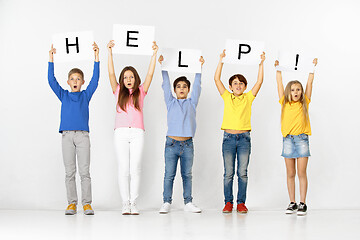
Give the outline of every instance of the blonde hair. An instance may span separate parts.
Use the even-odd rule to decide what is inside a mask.
[[[305,123],[308,121],[309,117],[307,104],[305,98],[305,94],[301,82],[300,82],[296,80],[292,80],[294,81],[290,81],[286,86],[284,93],[284,100],[282,106],[281,115],[281,119],[283,119],[284,112],[284,108],[287,103],[291,103],[292,99],[291,94],[291,86],[295,84],[299,84],[301,88],[301,96],[299,100],[300,104],[301,103],[303,111],[303,115],[304,119],[303,119]]]

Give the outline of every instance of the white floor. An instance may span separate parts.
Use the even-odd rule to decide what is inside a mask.
[[[343,240],[360,239],[360,210],[337,210],[333,211],[323,210],[315,210],[309,211],[307,216],[301,217],[294,215],[286,215],[281,211],[252,211],[245,215],[235,213],[229,214],[223,214],[218,210],[205,210],[200,214],[185,213],[181,209],[173,210],[170,214],[161,215],[155,209],[141,212],[140,216],[122,216],[120,211],[96,211],[94,216],[84,216],[80,210],[76,216],[65,216],[63,211],[46,211],[0,210],[0,240],[17,239],[45,239],[49,240],[58,239],[88,239],[165,239],[169,240],[176,239],[196,240],[205,239],[259,239],[263,240],[274,239],[324,239],[328,240],[337,239]]]

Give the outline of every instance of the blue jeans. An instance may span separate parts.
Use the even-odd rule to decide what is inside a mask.
[[[225,203],[229,202],[233,204],[233,181],[235,170],[235,160],[237,156],[237,165],[238,187],[237,204],[245,203],[248,178],[247,173],[247,169],[249,162],[249,158],[251,150],[251,143],[250,132],[240,133],[242,134],[230,134],[224,131],[224,135],[222,149],[224,165],[224,189]]]
[[[165,151],[165,167],[164,184],[163,201],[165,202],[172,203],[173,184],[176,173],[177,165],[179,157],[180,159],[181,174],[183,183],[183,196],[185,204],[192,202],[192,170],[194,151],[192,138],[185,141],[177,141],[171,138],[166,137]]]

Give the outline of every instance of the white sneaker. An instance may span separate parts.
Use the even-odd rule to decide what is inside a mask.
[[[167,214],[170,210],[171,204],[167,202],[164,202],[159,211],[160,214]]]
[[[137,207],[135,202],[131,203],[130,204],[130,211],[131,215],[139,215],[139,211]]]
[[[123,202],[122,213],[122,215],[130,215],[131,211],[130,207],[130,203],[127,201],[125,202]]]
[[[197,213],[201,213],[201,209],[196,206],[191,202],[190,202],[186,204],[184,208],[184,211],[188,212]]]

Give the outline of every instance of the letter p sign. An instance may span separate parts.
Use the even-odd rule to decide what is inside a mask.
[[[227,41],[226,39],[226,56],[223,60],[224,63],[236,64],[249,65],[255,65],[259,64],[261,60],[260,57],[262,53],[264,50],[264,42],[251,41],[239,40],[232,40],[228,39]]]

